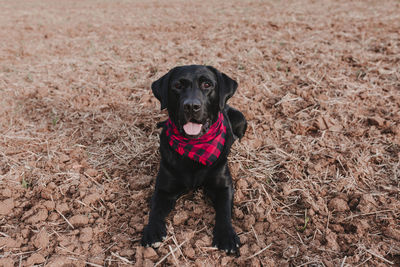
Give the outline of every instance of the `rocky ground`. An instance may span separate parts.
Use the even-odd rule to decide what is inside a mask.
[[[0,266],[224,266],[400,266],[400,1],[269,1],[123,1],[22,1],[0,0]],[[157,123],[167,117],[150,91],[150,84],[173,66],[192,63],[213,65],[239,82],[239,90],[229,102],[245,114],[249,122],[248,132],[241,142],[234,145],[230,160],[236,192],[234,200],[233,223],[242,243],[240,258],[233,257],[211,247],[214,211],[201,192],[193,192],[181,198],[167,220],[168,237],[159,249],[143,248],[139,243],[143,227],[148,217],[148,202],[153,190],[159,160]]]

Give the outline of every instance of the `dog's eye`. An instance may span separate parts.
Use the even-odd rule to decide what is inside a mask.
[[[183,89],[183,84],[179,82],[176,82],[173,86],[174,88],[179,90]]]
[[[201,85],[202,88],[204,89],[208,89],[213,85],[209,82],[203,82]]]

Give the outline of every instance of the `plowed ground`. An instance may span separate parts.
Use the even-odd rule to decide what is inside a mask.
[[[2,1],[0,11],[0,266],[172,266],[400,266],[400,1],[381,1],[210,1],[123,1]],[[230,159],[235,189],[233,223],[242,243],[240,258],[236,258],[210,247],[215,212],[201,191],[193,192],[181,198],[167,220],[168,238],[159,249],[143,248],[139,243],[142,229],[148,218],[148,202],[152,193],[159,160],[157,123],[167,117],[151,93],[150,84],[175,65],[204,64],[213,65],[239,82],[239,89],[229,103],[243,112],[249,121],[248,131],[242,141],[235,144]]]

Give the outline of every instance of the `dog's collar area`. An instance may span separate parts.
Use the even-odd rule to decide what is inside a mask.
[[[225,143],[226,137],[226,122],[222,113],[220,111],[217,121],[210,126],[207,132],[198,138],[188,138],[182,135],[171,119],[168,119],[165,124],[166,128],[166,134],[169,144],[176,152],[182,156],[187,157],[206,166],[212,165],[217,160],[221,153]]]

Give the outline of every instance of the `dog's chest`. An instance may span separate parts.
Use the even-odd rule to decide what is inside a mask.
[[[194,164],[191,162],[185,162],[188,160],[184,159],[186,160],[181,160],[182,167],[186,167],[179,170],[178,171],[180,174],[180,179],[184,186],[189,190],[196,189],[202,186],[206,183],[207,179],[207,178],[212,176],[211,172],[209,168],[204,168],[200,169],[193,167],[186,166]]]
[[[179,154],[169,145],[168,140],[163,133],[161,136],[160,148],[162,160],[168,167],[174,180],[176,179],[178,182],[188,190],[193,190],[208,184],[215,184],[219,177],[224,175],[227,164],[227,156],[231,142],[231,136],[229,135],[218,159],[215,163],[209,166],[196,162],[189,158]]]

